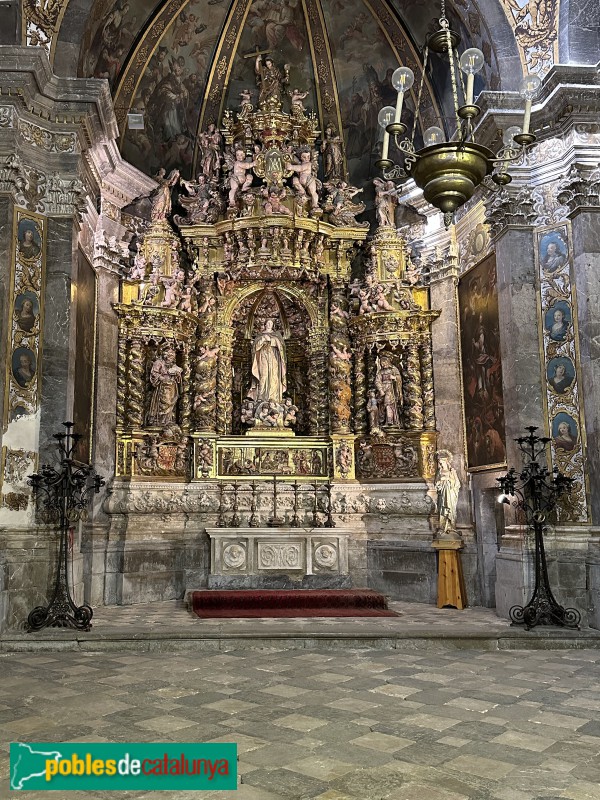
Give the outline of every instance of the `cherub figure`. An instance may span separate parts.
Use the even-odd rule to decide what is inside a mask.
[[[183,290],[178,305],[179,309],[185,312],[192,313],[192,299],[194,290],[192,286],[187,286],[183,288]]]
[[[310,92],[306,91],[302,92],[298,88],[294,88],[289,94],[291,98],[291,108],[292,114],[303,115],[305,110],[303,102],[306,98]]]
[[[247,160],[245,152],[242,148],[236,148],[233,158],[231,153],[226,153],[225,157],[226,165],[230,173],[229,178],[229,208],[235,208],[238,195],[249,189],[252,183],[252,175],[251,171],[256,162]]]
[[[241,414],[241,420],[242,424],[249,425],[255,425],[254,408],[254,402],[251,397],[246,397],[242,403]]]
[[[166,308],[175,308],[177,305],[181,296],[181,287],[176,277],[172,277],[170,278],[164,278],[163,283],[165,290],[164,298],[161,304],[161,307]]]
[[[137,280],[144,280],[146,271],[146,261],[144,257],[138,249],[134,258],[134,262],[129,274],[128,280],[132,281]]]
[[[318,208],[318,190],[322,184],[316,178],[318,167],[318,158],[316,152],[312,153],[310,149],[303,149],[300,153],[300,163],[286,163],[286,170],[296,173],[291,180],[297,193],[301,198],[308,197],[311,203],[311,207],[313,210]]]
[[[338,349],[332,342],[331,346],[331,350],[334,357],[338,359],[344,361],[351,361],[352,355],[347,349],[345,345],[344,345],[342,350]]]
[[[275,185],[268,188],[264,187],[261,192],[265,198],[262,203],[265,214],[272,215],[282,214],[288,216],[293,216],[292,212],[282,202],[286,197],[286,189],[284,188],[279,189]]]
[[[195,360],[197,364],[206,361],[210,360],[216,357],[220,349],[218,345],[211,348],[210,346],[200,346],[197,354]]]
[[[284,426],[294,428],[297,423],[297,419],[298,407],[293,402],[291,397],[287,396],[283,398]]]
[[[387,300],[385,296],[385,287],[381,284],[376,284],[373,302],[375,306],[377,311],[394,311],[393,307]]]

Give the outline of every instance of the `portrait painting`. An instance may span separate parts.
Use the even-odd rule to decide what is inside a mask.
[[[39,302],[37,296],[32,292],[26,291],[19,295],[15,298],[14,311],[15,320],[18,328],[21,332],[30,333],[36,330],[39,316]]]
[[[506,458],[504,406],[502,384],[502,369],[499,336],[499,326],[495,256],[492,254],[460,277],[458,289],[460,320],[460,334],[468,469],[482,469],[503,464]]]
[[[553,444],[557,450],[561,450],[565,452],[570,452],[575,449],[578,443],[579,435],[578,424],[574,418],[569,414],[565,412],[560,412],[552,419],[552,428],[551,432]]]
[[[35,355],[29,348],[23,347],[19,347],[14,350],[12,357],[12,370],[13,376],[18,385],[24,388],[30,385],[35,377],[37,360]]]
[[[18,240],[18,252],[21,259],[28,260],[32,260],[38,257],[41,251],[42,245],[41,237],[38,227],[33,219],[21,218],[18,224],[17,236]]]
[[[539,259],[542,269],[546,275],[552,275],[558,271],[568,263],[568,246],[564,229],[557,230],[549,231],[543,234],[539,241]]]
[[[572,319],[572,315],[571,308],[568,302],[564,300],[557,300],[548,308],[544,315],[544,326],[551,340],[555,342],[561,342],[566,339],[571,327]]]
[[[547,365],[546,372],[548,384],[552,390],[558,394],[563,394],[571,388],[575,379],[575,367],[573,361],[568,357],[555,357],[550,360]]]

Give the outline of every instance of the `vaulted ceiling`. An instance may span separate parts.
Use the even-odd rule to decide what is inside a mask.
[[[109,80],[121,133],[121,151],[128,160],[151,175],[160,167],[181,166],[189,176],[194,173],[196,135],[212,120],[220,122],[224,109],[238,107],[240,90],[255,86],[253,51],[268,51],[277,65],[290,64],[290,87],[308,91],[305,106],[316,111],[323,130],[328,123],[343,131],[351,180],[359,185],[374,172],[378,139],[377,114],[381,106],[395,102],[390,73],[400,64],[411,66],[417,79],[406,112],[414,115],[417,83],[421,73],[422,45],[440,14],[439,0],[159,0],[94,0],[85,14],[82,7],[91,0],[78,0],[79,13],[66,12],[53,54],[56,71],[71,74],[76,54],[78,75]],[[485,65],[478,88],[501,89],[501,60],[519,57],[508,51],[497,28],[493,37],[477,5],[471,0],[456,0],[448,6],[448,16],[463,40],[459,49],[477,45],[484,53]],[[429,126],[448,114],[447,72],[434,61],[432,74],[426,78],[420,125]],[[145,128],[137,131],[127,129],[127,111],[144,111]]]

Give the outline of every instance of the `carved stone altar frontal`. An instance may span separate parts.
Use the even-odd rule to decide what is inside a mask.
[[[261,576],[286,575],[298,580],[308,576],[335,576],[348,575],[348,539],[351,531],[301,528],[207,528],[211,549],[211,576]]]

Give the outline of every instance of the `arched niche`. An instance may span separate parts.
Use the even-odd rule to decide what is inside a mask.
[[[305,297],[291,287],[268,287],[257,287],[244,295],[232,310],[230,324],[233,329],[232,366],[232,403],[233,415],[231,429],[235,436],[245,432],[241,422],[242,403],[247,394],[251,384],[252,342],[258,332],[262,330],[267,319],[275,319],[275,329],[281,333],[285,342],[287,373],[287,392],[299,409],[296,435],[306,435],[308,431],[308,400],[310,375],[309,336],[313,323]]]

